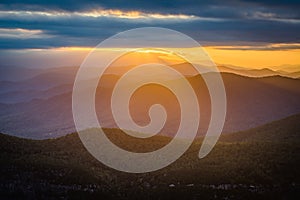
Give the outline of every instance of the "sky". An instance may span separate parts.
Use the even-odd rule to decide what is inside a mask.
[[[80,0],[76,1],[66,0],[41,1],[31,0],[26,1],[16,0],[1,0],[0,5],[0,51],[1,67],[51,67],[80,65],[87,53],[100,42],[113,35],[129,29],[143,27],[160,27],[169,28],[183,33],[193,38],[201,44],[217,64],[230,65],[251,68],[263,68],[278,69],[278,67],[293,66],[300,68],[300,1],[294,0],[281,1],[275,0],[230,0],[226,1],[206,0],[153,0],[149,1],[133,0],[103,0],[99,1],[89,0]]]

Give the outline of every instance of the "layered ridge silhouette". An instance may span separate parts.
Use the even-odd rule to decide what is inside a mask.
[[[75,131],[72,115],[72,89],[75,76],[78,68],[74,67],[65,67],[45,70],[25,80],[17,81],[3,81],[0,85],[1,98],[0,99],[0,111],[1,131],[14,135],[29,138],[46,138],[57,137]],[[250,77],[239,75],[236,73],[221,72],[225,86],[227,97],[227,113],[226,120],[223,132],[225,133],[247,129],[256,126],[300,112],[300,96],[299,79],[284,77],[278,75],[263,77]],[[157,85],[147,85],[137,91],[131,101],[131,114],[138,124],[144,125],[149,122],[148,107],[154,103],[161,103],[167,108],[168,114],[168,120],[161,134],[170,136],[176,132],[178,126],[180,114],[179,110],[178,103],[172,94],[162,87]],[[104,75],[101,80],[97,90],[96,101],[97,113],[103,127],[112,128],[118,128],[112,118],[109,106],[110,99],[113,86],[123,73],[120,67],[115,67]],[[200,75],[193,75],[193,71],[186,71],[186,78],[191,84],[197,94],[200,106],[201,116],[201,120],[199,130],[199,135],[205,134],[210,118],[210,98],[205,83]],[[187,63],[179,64],[172,66],[176,69],[186,68]],[[206,73],[201,76],[214,76],[214,73]],[[89,87],[89,80],[85,80],[85,84]],[[166,79],[166,81],[176,81],[176,79],[172,80]],[[129,67],[123,71],[129,70],[130,66]],[[148,75],[151,76],[156,74],[154,73]]]

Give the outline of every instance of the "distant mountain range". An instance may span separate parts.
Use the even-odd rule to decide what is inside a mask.
[[[15,68],[0,68],[0,103],[16,103],[30,100],[36,98],[46,98],[50,95],[45,95],[45,97],[39,93],[47,93],[46,91],[62,85],[73,85],[76,74],[79,68],[77,67],[59,67],[61,68],[39,69]],[[300,77],[300,69],[297,71],[288,72],[281,70],[275,71],[268,69],[249,69],[232,66],[224,66],[220,65],[218,68],[220,72],[230,73],[250,77],[257,77],[280,76],[299,79]],[[197,74],[195,70],[187,67],[191,64],[185,63],[171,65],[173,68],[184,72],[185,76],[194,76]],[[131,66],[121,67],[116,66],[109,69],[107,74],[118,75],[122,74],[126,71],[131,68]],[[154,71],[153,74],[147,74],[147,76],[156,76]],[[92,75],[96,69],[91,69],[91,73]],[[61,93],[59,90],[58,92],[52,95]],[[22,95],[20,94],[28,93],[28,95]],[[166,73],[164,77],[168,77]]]
[[[258,69],[250,69],[233,66],[219,65],[218,68],[221,72],[233,73],[239,75],[251,77],[261,77],[276,76],[276,75],[285,77],[294,78],[300,78],[300,67],[297,72],[296,70],[290,72],[282,70],[281,68],[277,70],[272,70],[268,68]]]
[[[24,80],[4,81],[0,82],[0,131],[27,138],[45,138],[58,137],[75,131],[74,123],[72,117],[71,98],[74,79],[78,68],[76,67],[66,67],[44,70],[38,74],[35,70],[30,78]],[[266,77],[250,77],[246,76],[245,72],[255,74],[259,72],[255,70],[248,71],[243,71],[244,75],[237,75],[236,70],[231,69],[230,73],[221,67],[222,75],[226,90],[228,103],[226,120],[224,130],[225,133],[248,129],[268,122],[300,112],[300,79],[289,78],[273,74]],[[169,117],[165,127],[161,133],[165,135],[171,135],[176,132],[179,122],[178,105],[172,96],[168,94],[161,88],[154,86],[148,86],[148,92],[141,92],[133,97],[132,115],[140,124],[144,124],[148,122],[147,107],[156,102],[164,104],[169,112]],[[102,77],[96,96],[98,116],[102,119],[101,123],[104,127],[113,128],[117,128],[109,109],[112,87],[120,77],[120,71],[117,67]],[[210,101],[206,86],[203,80],[199,75],[194,76],[192,71],[186,71],[186,77],[196,91],[199,101],[201,113],[201,119],[199,131],[199,135],[205,134],[210,118]],[[180,70],[185,69],[185,64],[173,66]],[[214,73],[206,73],[201,76],[214,76]],[[86,80],[85,84],[89,85],[89,80]],[[266,70],[262,74],[267,75]],[[162,95],[157,96],[157,92]]]

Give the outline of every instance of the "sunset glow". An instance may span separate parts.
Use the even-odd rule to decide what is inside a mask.
[[[181,200],[200,199],[232,200],[243,199],[295,199],[300,196],[300,125],[300,0],[273,1],[269,0],[232,0],[228,1],[214,0],[64,0],[54,1],[38,0],[0,0],[0,127],[0,199],[119,199],[128,200],[137,199],[154,200],[177,199]]]
[[[279,66],[288,65],[298,65],[298,69],[300,70],[300,49],[291,49],[283,50],[279,49],[271,50],[241,50],[231,49],[235,47],[230,47],[226,46],[224,50],[220,47],[205,47],[205,49],[209,54],[215,63],[222,65],[231,65],[243,67],[253,69],[257,69],[268,68],[273,70],[277,70]]]
[[[273,70],[281,69],[288,72],[291,71],[297,71],[297,65],[300,71],[300,49],[295,48],[285,49],[277,48],[279,49],[268,49],[268,45],[264,47],[267,49],[257,49],[257,47],[248,47],[245,50],[241,49],[247,47],[235,46],[205,46],[203,48],[217,65],[231,65],[244,68],[253,69],[258,69],[267,68]],[[22,51],[13,50],[20,55],[20,59],[26,59],[32,58],[32,63],[36,59],[38,60],[44,58],[49,57],[60,62],[62,66],[79,65],[87,54],[95,48],[93,47],[63,47],[47,49],[34,49]],[[177,57],[171,56],[172,48],[164,48],[168,51],[170,51],[169,56],[165,51],[161,58],[172,63],[180,63],[182,60]],[[102,50],[107,52],[107,53],[115,51],[129,51],[134,49],[126,48],[106,48]],[[150,49],[139,50],[140,53],[150,54],[153,53],[160,53],[156,50]],[[194,55],[193,63],[201,63],[201,55]],[[181,51],[193,54],[193,48],[181,48]],[[295,66],[292,70],[287,66]],[[282,47],[282,45],[273,45],[273,46]],[[69,62],[70,58],[74,62]],[[33,55],[39,55],[38,58]],[[286,68],[282,67],[286,64]],[[139,55],[135,58],[138,59]]]
[[[31,11],[23,10],[4,11],[0,11],[0,17],[13,17],[13,16],[22,18],[23,17],[45,17],[56,18],[61,17],[65,18],[72,17],[85,17],[102,18],[100,17],[127,19],[133,20],[142,19],[146,20],[151,19],[155,20],[155,19],[178,20],[189,20],[206,19],[204,18],[200,18],[193,15],[175,14],[163,14],[151,12],[152,13],[143,12],[135,10],[129,11],[124,11],[116,9],[94,9],[86,11],[78,12],[55,11]]]

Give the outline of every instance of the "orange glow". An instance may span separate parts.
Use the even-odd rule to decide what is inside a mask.
[[[84,16],[98,17],[101,16],[112,16],[122,18],[134,19],[142,17],[141,16],[141,12],[137,11],[129,11],[127,12],[119,10],[114,10],[111,9],[107,10],[93,10],[89,12],[83,13]]]
[[[243,67],[251,69],[257,69],[268,68],[272,70],[278,70],[279,66],[294,66],[291,71],[300,71],[300,48],[288,49],[284,50],[277,47],[281,47],[282,46],[275,44],[271,46],[276,48],[271,50],[265,49],[251,49],[251,47],[244,47],[248,50],[242,50],[238,49],[234,46],[211,46],[203,47],[215,63],[219,65],[231,65],[239,67]],[[158,58],[162,60],[167,64],[171,64],[180,63],[182,60],[175,56],[170,53],[169,54],[165,53],[167,51],[172,52],[175,48],[165,48],[161,47],[161,49],[165,49],[166,51],[162,52],[152,49],[148,49],[146,48],[138,51],[138,53],[133,54],[127,59],[128,63],[132,63],[142,58],[147,60],[148,59],[152,60],[151,54],[156,54],[156,59]],[[89,47],[61,47],[45,50],[42,49],[38,51],[46,52],[52,54],[58,55],[62,55],[66,57],[74,56],[82,61],[85,56],[95,48]],[[184,54],[189,53],[194,58],[192,62],[197,63],[201,63],[202,59],[204,59],[203,55],[195,55],[195,48],[202,48],[200,47],[196,47],[192,48],[180,48],[180,51]],[[103,49],[97,49],[102,50],[108,53],[115,51],[121,51],[125,52],[134,49],[126,48],[107,48]],[[286,71],[289,71],[288,67],[286,69]]]
[[[250,68],[255,69],[267,68],[275,70],[277,69],[276,66],[289,65],[300,65],[300,49],[280,50],[233,50],[229,47],[225,47],[229,49],[220,49],[220,47],[205,47],[205,49],[209,54],[215,63],[222,64],[227,64],[237,66]]]

